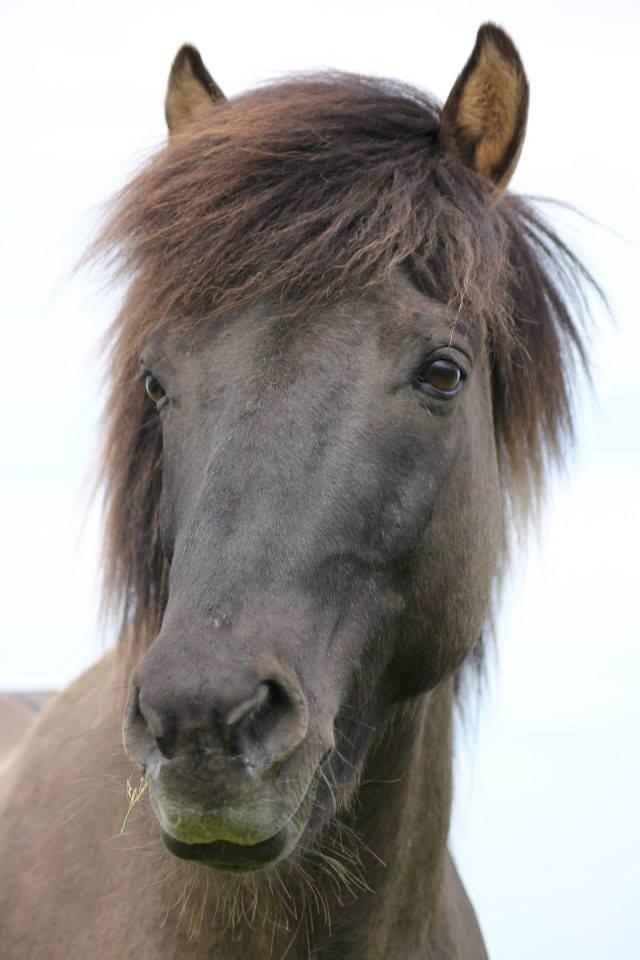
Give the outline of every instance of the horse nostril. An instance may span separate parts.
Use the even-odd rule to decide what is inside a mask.
[[[237,754],[243,755],[251,764],[269,765],[288,756],[305,736],[308,718],[306,702],[301,692],[275,678],[258,683],[253,695],[232,708],[225,716],[225,741],[228,749]]]
[[[154,741],[163,756],[168,759],[174,755],[177,736],[177,726],[174,715],[167,711],[160,712],[145,701],[139,687],[135,690],[133,708],[133,724],[144,729]]]
[[[132,686],[124,733],[126,750],[129,756],[143,763],[159,760],[158,752],[167,760],[198,756],[202,762],[220,763],[224,757],[240,761],[249,769],[263,771],[290,755],[306,735],[308,720],[307,701],[295,675],[282,669],[256,684],[255,676],[231,675],[223,678],[209,677],[196,689],[189,688],[169,694],[157,681],[137,682]]]
[[[296,711],[295,699],[290,695],[285,687],[276,680],[270,680],[260,686],[266,687],[267,689],[263,707],[258,709],[257,718],[264,716],[267,721],[267,726],[273,726],[290,713]]]
[[[175,724],[172,724],[171,729],[168,729],[167,732],[155,738],[158,748],[163,756],[167,759],[171,759],[175,754],[176,740],[177,738]]]
[[[269,683],[260,683],[257,687],[252,697],[250,697],[231,708],[223,720],[229,729],[243,723],[248,717],[252,716],[261,710],[269,697]]]

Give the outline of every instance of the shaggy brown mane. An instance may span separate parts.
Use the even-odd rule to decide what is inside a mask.
[[[132,659],[147,647],[158,628],[166,600],[166,565],[156,530],[161,481],[161,433],[139,382],[139,349],[151,332],[164,323],[188,328],[261,298],[277,299],[290,318],[384,282],[395,268],[405,264],[428,295],[488,322],[493,360],[495,433],[507,510],[528,515],[538,498],[550,461],[559,458],[571,429],[571,394],[576,360],[585,361],[580,329],[584,282],[590,279],[578,261],[525,201],[508,194],[496,194],[480,177],[444,153],[439,143],[439,108],[433,100],[415,89],[392,82],[338,74],[289,79],[211,108],[210,116],[162,149],[121,193],[95,251],[111,260],[130,283],[128,298],[110,333],[111,390],[104,466],[107,520],[106,596],[123,617],[122,644]]]

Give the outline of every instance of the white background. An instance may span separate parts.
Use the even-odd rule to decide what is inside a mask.
[[[638,74],[640,6],[628,0],[565,2],[348,2],[177,2],[4,0],[0,12],[1,227],[0,440],[2,612],[0,686],[7,689],[62,686],[97,655],[109,638],[97,628],[100,509],[89,501],[95,475],[101,392],[99,342],[118,300],[86,275],[71,272],[95,226],[100,205],[164,137],[162,102],[168,68],[178,45],[187,40],[199,46],[212,73],[228,95],[287,71],[326,66],[399,77],[445,97],[472,47],[478,24],[490,18],[508,28],[519,47],[532,84],[529,136],[512,187],[523,193],[551,196],[574,204],[605,226],[599,227],[562,213],[562,228],[596,273],[610,297],[615,324],[598,308],[592,346],[596,393],[580,397],[580,443],[568,476],[555,486],[540,541],[518,556],[500,624],[499,655],[474,729],[459,739],[457,800],[452,843],[483,926],[493,960],[636,960],[640,953],[640,775],[639,771],[640,589],[640,409],[638,283],[640,276],[638,186]]]

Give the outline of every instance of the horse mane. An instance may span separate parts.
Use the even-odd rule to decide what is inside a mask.
[[[211,113],[163,147],[119,194],[92,252],[105,259],[128,284],[128,296],[108,335],[110,374],[103,467],[106,517],[105,598],[121,621],[120,644],[129,663],[134,663],[156,635],[166,605],[168,568],[158,536],[162,443],[159,424],[140,384],[139,352],[151,332],[167,324],[186,331],[261,298],[276,299],[289,319],[383,283],[402,264],[428,295],[487,323],[492,358],[494,423],[507,523],[532,517],[553,462],[560,460],[572,433],[572,393],[578,370],[585,365],[584,316],[589,273],[528,202],[509,193],[495,194],[479,176],[443,151],[439,143],[440,109],[433,99],[412,87],[384,80],[332,73],[286,79],[212,107]]]

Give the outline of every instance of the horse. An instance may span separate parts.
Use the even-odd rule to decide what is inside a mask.
[[[524,141],[529,85],[516,46],[501,28],[486,23],[442,108],[432,97],[399,82],[341,73],[292,76],[227,100],[192,46],[181,47],[171,69],[165,105],[169,139],[119,194],[91,251],[128,284],[124,303],[108,334],[110,381],[101,476],[105,492],[105,597],[119,628],[116,647],[44,708],[13,751],[2,785],[0,939],[6,960],[317,958],[321,960],[478,960],[487,956],[477,919],[447,847],[451,805],[453,723],[479,681],[496,595],[515,535],[536,515],[547,477],[572,437],[572,390],[587,364],[584,303],[590,275],[532,205],[506,189]]]

